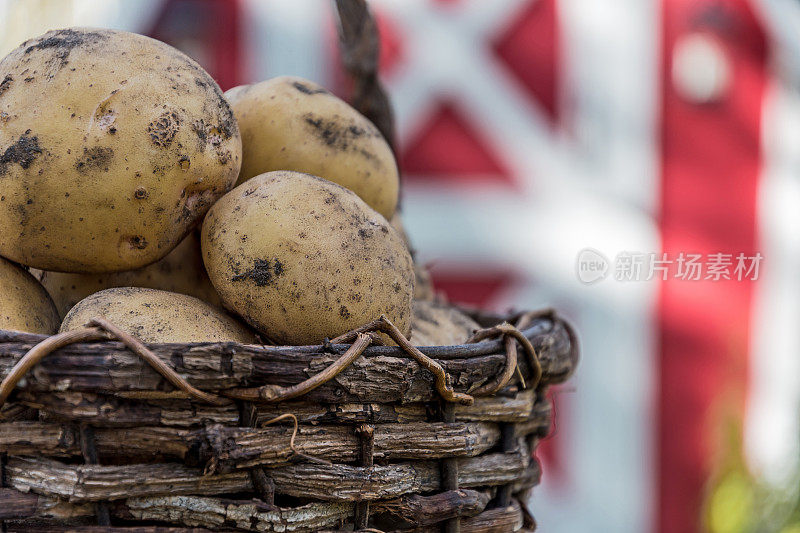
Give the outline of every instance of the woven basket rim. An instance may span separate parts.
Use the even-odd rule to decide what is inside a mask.
[[[338,354],[343,353],[349,348],[349,344],[280,345],[260,344],[251,344],[235,342],[193,342],[189,343],[143,343],[147,346],[169,348],[181,347],[190,348],[219,346],[220,351],[232,350],[239,346],[262,351],[266,354],[273,353],[277,355],[301,355],[325,353]],[[459,359],[468,359],[493,354],[503,349],[503,337],[468,344],[415,346],[424,354],[438,360]],[[569,335],[572,347],[570,357],[573,363],[577,363],[578,354],[577,337],[572,325],[554,312],[548,310],[547,315],[542,316],[540,320],[521,332],[528,340],[545,333],[557,321],[561,323]],[[0,329],[0,344],[9,343],[17,343],[36,344],[52,336],[13,330]],[[397,346],[369,346],[363,353],[364,357],[385,357],[408,358],[408,354]],[[115,340],[88,341],[75,344],[104,344],[122,346],[122,342]]]

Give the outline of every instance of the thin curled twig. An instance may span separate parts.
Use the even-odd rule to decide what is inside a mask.
[[[49,354],[58,349],[74,343],[101,340],[107,340],[111,337],[98,328],[84,328],[77,330],[64,332],[47,338],[29,350],[13,367],[0,384],[0,406],[2,406],[22,378],[37,364]]]
[[[380,331],[386,334],[402,349],[422,366],[434,374],[436,387],[440,395],[445,401],[465,405],[471,405],[474,399],[471,395],[455,392],[450,382],[450,377],[444,370],[441,365],[431,358],[425,355],[414,346],[408,340],[396,326],[384,316],[332,340],[332,344],[350,342],[354,336],[362,334],[366,331]]]
[[[226,405],[230,403],[227,399],[199,390],[191,385],[137,339],[104,319],[96,317],[88,322],[84,328],[60,333],[47,338],[32,348],[19,360],[0,384],[0,406],[2,406],[21,379],[37,364],[48,355],[59,349],[74,343],[103,340],[119,340],[129,349],[139,356],[175,387],[195,399],[215,405]]]
[[[102,318],[96,317],[89,321],[88,325],[99,327],[113,335],[129,349],[143,359],[155,370],[174,386],[178,389],[188,394],[195,399],[218,406],[229,405],[230,401],[222,397],[199,390],[191,385],[166,363],[152,352],[138,339]]]
[[[517,364],[518,353],[515,342],[519,342],[533,373],[529,387],[537,386],[542,376],[542,369],[535,350],[530,341],[521,331],[531,323],[539,314],[533,314],[529,313],[518,317],[517,326],[513,326],[507,322],[477,331],[466,343],[474,343],[501,335],[505,338],[504,342],[507,356],[505,368],[497,380],[475,391],[475,394],[491,394],[496,392],[506,385],[515,373],[519,376],[523,388],[528,388]]]
[[[350,366],[366,349],[373,342],[374,332],[384,332],[402,349],[422,366],[433,373],[437,390],[445,401],[470,405],[473,401],[473,396],[453,391],[449,377],[439,363],[423,354],[407,340],[401,331],[384,316],[381,317],[329,341],[330,344],[340,344],[353,343],[343,355],[323,371],[300,383],[289,387],[271,385],[249,388],[230,389],[220,392],[228,398],[253,402],[279,402],[302,396],[333,379]]]
[[[294,455],[299,458],[303,458],[307,460],[321,464],[331,464],[330,461],[312,456],[301,452],[296,448],[295,442],[299,427],[299,422],[296,416],[292,413],[285,413],[262,423],[262,427],[290,418],[293,420],[293,431],[290,440],[289,446]]]
[[[516,375],[523,390],[527,389],[527,385],[518,363],[518,357],[517,344],[513,336],[505,334],[504,336],[504,346],[506,354],[506,361],[503,371],[497,378],[473,391],[474,395],[489,395],[494,394],[508,384],[514,375]],[[537,312],[532,313],[526,313],[519,316],[515,326],[517,330],[522,331],[532,323],[534,316]],[[468,343],[477,337],[473,336]]]
[[[528,312],[519,317],[515,325],[516,328],[520,331],[524,331],[533,323],[534,319],[540,317],[542,312],[540,311],[535,311],[531,312]],[[523,390],[527,389],[527,386],[521,370],[518,364],[516,366],[516,374]],[[506,346],[510,344],[514,346],[514,350],[516,350],[516,342],[508,336],[506,336]],[[552,318],[555,312],[551,309],[546,309],[544,312],[551,318]],[[537,364],[540,364],[537,356],[536,358]]]
[[[323,371],[300,383],[289,387],[284,387],[276,385],[265,385],[260,387],[228,389],[221,392],[225,397],[252,402],[277,402],[292,399],[306,394],[334,378],[352,364],[372,342],[371,336],[364,334],[359,334],[357,338],[343,355]]]
[[[310,462],[321,464],[331,465],[330,461],[310,455],[304,453],[298,450],[296,446],[296,438],[299,431],[299,422],[296,416],[292,413],[284,413],[262,423],[261,428],[287,419],[293,420],[293,430],[290,438],[289,447],[292,453],[291,458],[295,457],[299,459],[304,459]],[[214,456],[207,462],[202,475],[208,475],[216,473],[219,466],[219,462],[218,457]]]
[[[421,352],[384,316],[329,341],[329,345],[351,342],[353,343],[341,357],[321,372],[298,384],[288,387],[269,385],[259,387],[226,389],[217,395],[196,389],[149,349],[139,340],[102,318],[94,318],[82,329],[61,333],[43,340],[22,357],[0,384],[0,408],[26,373],[47,355],[60,348],[78,342],[118,339],[129,349],[138,355],[182,393],[194,399],[215,405],[227,405],[231,399],[253,402],[279,402],[302,396],[333,379],[352,364],[369,346],[377,341],[377,331],[386,334],[408,355],[422,366],[434,374],[436,390],[445,401],[469,406],[474,400],[473,396],[453,391],[450,377],[439,363]],[[516,354],[515,339],[522,345],[534,374],[532,387],[540,380],[542,371],[533,346],[520,330],[508,324],[502,324],[477,332],[467,343],[473,343],[488,338],[502,335],[506,337],[505,346],[512,359]],[[513,360],[507,360],[507,367],[488,393],[495,392],[510,380],[509,374],[519,370]],[[521,317],[520,326],[524,321],[530,322],[533,317]]]
[[[518,354],[516,342],[511,336],[504,335],[504,346],[506,354],[505,366],[502,373],[494,379],[471,392],[476,396],[491,395],[504,388],[511,380],[515,373],[521,381],[520,382],[523,389],[525,388],[525,381],[519,368],[518,361]]]
[[[493,327],[482,330],[476,333],[468,342],[478,342],[485,339],[500,335],[507,335],[512,337],[518,341],[522,347],[533,373],[529,387],[535,387],[539,382],[543,373],[536,353],[529,339],[523,335],[521,331],[515,327],[507,323],[503,323]]]

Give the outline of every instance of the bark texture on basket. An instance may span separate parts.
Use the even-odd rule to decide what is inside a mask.
[[[88,392],[46,392],[22,390],[15,395],[14,400],[41,412],[48,421],[80,421],[90,423],[97,427],[113,427],[157,425],[166,427],[185,428],[210,424],[239,425],[239,414],[236,405],[232,403],[226,406],[215,406],[193,401],[178,393],[164,394],[165,398],[141,399],[128,399],[110,394],[99,394]]]
[[[461,533],[506,533],[519,530],[523,525],[523,516],[519,505],[515,500],[509,507],[486,510],[477,516],[470,518],[466,518],[461,521],[460,527]],[[429,528],[417,529],[418,532],[433,533],[438,533],[437,528]]]
[[[172,427],[191,427],[211,424],[238,425],[239,415],[235,405],[220,407],[194,402],[176,393],[168,393],[148,399],[129,399],[107,394],[71,392],[38,392],[22,390],[18,392],[14,399],[25,404],[7,403],[4,407],[6,411],[25,411],[27,405],[42,412],[49,421],[84,421],[100,427],[115,427],[156,425]],[[429,421],[430,417],[428,405],[420,403],[404,404],[321,404],[301,400],[259,406],[256,410],[256,426],[285,413],[293,413],[301,424],[404,423]],[[550,402],[540,400],[535,402],[535,390],[526,390],[507,396],[478,397],[471,406],[455,405],[456,421],[510,422],[515,423],[526,422],[532,417],[545,423],[550,417]],[[2,412],[0,420],[16,420],[13,416],[6,418]],[[18,419],[37,419],[37,416],[22,416]]]
[[[8,533],[22,532],[29,533],[33,532],[40,533],[212,533],[211,530],[199,528],[171,527],[143,526],[129,526],[125,527],[103,526],[91,526],[82,524],[74,526],[57,526],[50,524],[44,524],[36,523],[34,524],[17,524],[13,525],[7,529]]]
[[[326,353],[322,347],[279,347],[226,344],[151,345],[152,351],[192,385],[203,390],[216,390],[269,383],[282,386],[294,385],[322,371],[346,351],[347,346],[334,346],[335,354]],[[173,390],[169,383],[118,342],[76,343],[60,349],[47,357],[26,376],[24,389],[54,391],[66,388],[72,391],[108,393],[129,391],[152,392]],[[304,401],[330,403],[408,403],[429,401],[437,397],[431,374],[409,359],[397,347],[375,346],[367,349],[365,354],[333,380],[303,397]],[[457,347],[428,347],[422,351],[437,359],[452,378],[454,389],[463,392],[484,384],[502,371],[505,363],[502,339]],[[540,319],[528,331],[544,371],[543,384],[562,381],[572,373],[575,357],[568,327],[558,320]],[[42,336],[0,331],[0,373],[5,374],[32,347],[31,340]],[[530,375],[530,370],[524,361],[519,361],[523,375]]]
[[[95,430],[98,453],[103,460],[123,461],[172,458],[199,466],[214,458],[221,472],[256,466],[274,466],[289,463],[296,453],[288,446],[294,429],[286,427],[247,428],[212,426],[190,430],[152,426]],[[387,424],[375,426],[373,456],[378,459],[434,459],[448,457],[473,457],[485,452],[499,442],[500,433],[496,424],[455,422],[441,423]],[[74,425],[33,421],[19,421],[0,425],[0,450],[13,455],[38,455],[54,457],[73,457],[81,454],[78,432]],[[358,438],[348,426],[301,426],[296,437],[296,451],[302,454],[334,462],[352,462],[359,459]],[[518,425],[516,432],[518,437],[546,429],[547,419]]]
[[[81,502],[117,499],[116,509],[136,494],[144,500],[177,494],[180,498],[253,491],[252,477],[223,473],[231,469],[255,465],[282,465],[269,468],[279,494],[342,503],[352,510],[352,501],[371,501],[373,513],[383,512],[381,505],[390,499],[398,506],[423,502],[416,495],[447,489],[440,483],[439,464],[431,460],[361,468],[343,465],[287,464],[293,453],[285,443],[275,446],[275,440],[289,441],[291,428],[241,428],[209,423],[208,414],[233,418],[234,408],[214,407],[202,414],[196,411],[199,405],[175,392],[154,390],[118,392],[112,395],[83,392],[57,392],[37,393],[31,389],[20,391],[17,400],[45,409],[45,421],[20,420],[3,424],[6,433],[0,433],[0,448],[16,454],[50,452],[57,456],[77,454],[75,426],[55,421],[60,416],[71,422],[76,415],[112,422],[114,412],[136,422],[146,411],[151,420],[171,420],[183,427],[138,426],[97,430],[99,451],[119,462],[137,457],[160,458],[167,455],[196,465],[211,457],[219,474],[202,477],[199,470],[172,464],[136,465],[89,468],[52,462],[44,468],[32,458],[11,457],[9,480],[18,488],[74,500],[73,508],[88,509]],[[346,404],[316,405],[304,400],[263,406],[252,414],[262,422],[289,407],[299,412],[307,425],[301,426],[297,451],[311,456],[329,452],[334,461],[355,461],[359,442],[339,424],[355,421],[402,420],[407,423],[378,424],[373,452],[379,459],[428,458],[483,454],[498,442],[497,423],[473,422],[431,423],[430,404]],[[514,420],[514,438],[546,435],[550,414],[549,402],[537,398],[534,390],[509,395],[479,399],[474,406],[453,406],[452,420]],[[539,464],[530,461],[523,438],[517,454],[492,454],[458,460],[458,487],[491,487],[510,485],[515,493],[524,491],[539,481]],[[485,512],[491,521],[465,522],[461,531],[499,531],[516,524],[513,507]],[[422,525],[439,515],[444,518],[469,516],[471,507],[466,503],[443,514],[430,508],[447,499],[433,494],[426,508],[432,515],[414,518],[420,531],[435,530]],[[502,356],[498,354],[479,354],[471,360],[449,359],[445,352],[444,365]],[[321,527],[339,527],[349,517]],[[439,439],[430,439],[430,429],[435,426]],[[374,361],[394,357],[373,353]],[[193,526],[203,522],[173,522]],[[57,479],[56,488],[44,480]],[[175,418],[192,414],[179,423]],[[332,421],[326,425],[316,423],[324,419]],[[569,347],[564,354],[572,361]]]
[[[253,531],[309,532],[332,527],[352,517],[352,504],[332,502],[308,504],[292,508],[271,506],[252,500],[236,500],[194,496],[157,496],[119,500],[111,506],[112,514],[119,519],[156,521],[187,526],[199,526],[215,530],[224,527],[235,527]],[[492,512],[488,517],[480,518],[489,499],[489,493],[462,489],[429,496],[414,495],[372,503],[372,510],[376,517],[378,525],[385,524],[386,531],[396,528],[433,526],[448,517],[458,515],[466,518],[461,523],[471,531],[479,531],[491,521],[486,519],[501,516],[499,524],[503,527],[516,523],[514,511]],[[7,519],[73,519],[92,516],[91,505],[64,502],[50,497],[20,492],[14,489],[3,489],[0,493],[0,518]],[[468,517],[477,518],[470,525]]]
[[[131,497],[163,495],[214,495],[253,491],[250,475],[245,471],[203,476],[202,470],[173,463],[114,466],[70,465],[46,458],[10,456],[7,471],[8,484],[19,490],[68,499],[73,502],[125,499]],[[282,466],[269,469],[268,473],[275,483],[276,493],[325,501],[349,501],[387,499],[410,493],[435,491],[441,488],[438,464],[430,460],[369,467],[355,467],[346,465],[305,463]],[[530,461],[526,449],[515,454],[490,454],[472,458],[459,458],[459,486],[468,488],[499,485],[512,482],[521,477],[528,468],[538,469],[538,463]]]
[[[448,491],[429,496],[415,495],[405,496],[395,500],[374,504],[376,525],[381,529],[402,528],[408,528],[433,525],[454,517],[470,517],[482,513],[490,499],[488,493],[465,489],[460,489],[453,491]]]

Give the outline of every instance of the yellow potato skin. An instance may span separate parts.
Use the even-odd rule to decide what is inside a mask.
[[[226,342],[253,343],[256,337],[248,328],[219,309],[191,296],[152,289],[133,287],[117,287],[104,290],[84,298],[70,310],[60,327],[61,332],[79,329],[96,316],[104,318],[144,342],[155,343]]]
[[[275,342],[295,345],[318,344],[385,314],[406,335],[410,334],[412,297],[414,281],[411,257],[400,236],[388,222],[351,191],[319,177],[288,171],[276,171],[254,177],[227,194],[212,207],[203,224],[201,241],[205,265],[211,280],[227,307],[235,311],[260,332]]]
[[[241,163],[241,141],[234,116],[216,83],[196,62],[164,43],[137,34],[105,29],[74,28],[52,31],[26,42],[0,61],[0,254],[25,265],[45,270],[68,272],[110,272],[136,269],[162,258],[182,240],[215,200],[234,185]]]
[[[241,130],[243,149],[242,169],[237,185],[261,173],[278,170],[290,170],[312,174],[334,182],[353,191],[371,207],[390,220],[398,203],[399,183],[397,166],[391,149],[385,139],[370,121],[346,103],[313,82],[301,78],[285,76],[231,89],[225,93],[233,109]]]
[[[426,266],[416,261],[416,257],[414,257],[414,251],[404,225],[400,212],[395,212],[394,216],[389,221],[390,223],[401,236],[407,248],[411,251],[414,262],[415,283],[414,292],[414,298],[415,302],[419,300],[433,301],[436,297],[435,291],[432,282],[430,273]]]
[[[57,331],[60,320],[55,306],[47,292],[35,278],[21,267],[5,259],[0,256],[0,329],[11,330],[51,335]]]
[[[115,287],[139,287],[156,289],[190,295],[218,307],[222,304],[205,271],[202,260],[199,235],[193,231],[174,249],[166,256],[157,262],[137,270],[102,274],[81,274],[44,271],[34,269],[30,272],[45,288],[52,298],[62,318],[72,307],[85,297],[105,289]]]

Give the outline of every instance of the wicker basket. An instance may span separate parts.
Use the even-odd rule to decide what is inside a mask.
[[[25,356],[47,346],[48,355],[29,368],[0,411],[0,449],[4,452],[0,513],[10,529],[43,529],[91,524],[123,526],[164,526],[296,532],[333,530],[514,531],[534,526],[524,507],[529,489],[538,482],[540,471],[531,451],[549,429],[550,406],[543,394],[548,385],[566,380],[577,363],[577,347],[570,327],[551,312],[508,318],[526,322],[521,335],[508,325],[480,331],[472,344],[420,348],[421,353],[442,368],[455,401],[444,401],[436,371],[399,346],[370,346],[325,382],[304,390],[300,397],[281,401],[300,383],[309,383],[347,357],[358,343],[284,347],[231,344],[151,345],[146,350],[165,364],[186,384],[177,390],[171,377],[141,358],[129,339],[68,343],[37,335],[0,330],[0,371],[7,378]],[[279,401],[233,400],[264,389]],[[94,338],[116,336],[94,326]],[[536,357],[525,354],[526,338]]]
[[[552,311],[503,317],[474,316],[484,328],[465,345],[415,348],[383,319],[320,346],[283,347],[233,344],[179,344],[145,345],[101,319],[82,330],[50,337],[0,330],[0,517],[4,530],[63,531],[166,531],[245,530],[274,532],[385,531],[509,532],[534,529],[535,525],[525,506],[530,489],[539,482],[540,469],[532,454],[539,439],[549,432],[551,407],[543,394],[549,385],[567,380],[577,363],[577,345],[571,328]],[[337,0],[344,65],[354,80],[352,104],[374,122],[392,144],[392,112],[377,76],[378,32],[363,0]],[[397,346],[378,346],[377,330],[392,337]]]

